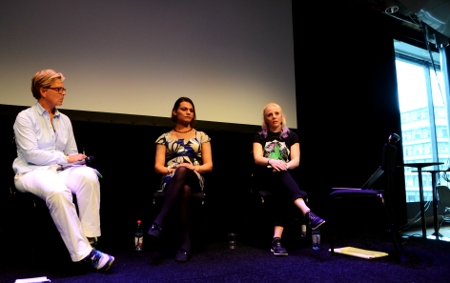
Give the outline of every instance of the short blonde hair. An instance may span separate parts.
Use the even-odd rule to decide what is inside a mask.
[[[42,88],[46,88],[50,87],[53,82],[57,79],[61,79],[63,82],[65,78],[63,74],[52,69],[45,69],[40,71],[39,71],[33,76],[31,86],[31,91],[33,95],[36,99],[40,99],[41,98],[40,89]]]

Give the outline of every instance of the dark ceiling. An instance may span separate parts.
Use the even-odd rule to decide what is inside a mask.
[[[397,26],[412,32],[423,32],[426,28],[429,35],[428,39],[431,43],[448,45],[450,37],[450,0],[351,0],[353,5],[354,5],[361,9],[365,9],[380,13],[390,18],[395,22]]]

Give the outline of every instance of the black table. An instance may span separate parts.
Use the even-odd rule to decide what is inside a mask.
[[[400,167],[408,167],[417,168],[419,185],[420,203],[421,221],[422,227],[422,236],[425,240],[426,238],[426,223],[424,205],[423,187],[422,178],[422,168],[432,166],[440,165],[445,164],[442,162],[426,162],[422,163],[408,163],[400,165],[397,166]]]

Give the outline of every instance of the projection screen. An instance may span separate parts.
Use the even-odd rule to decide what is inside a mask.
[[[0,2],[0,105],[29,106],[35,103],[30,90],[31,77],[39,70],[49,68],[62,72],[66,76],[65,85],[67,92],[62,109],[108,113],[169,117],[173,104],[178,97],[185,96],[192,98],[197,109],[197,119],[206,121],[252,125],[261,125],[263,106],[272,101],[281,105],[292,129],[297,127],[296,117],[292,2],[287,0],[168,0],[164,1],[146,0],[83,0],[79,1],[20,0]]]

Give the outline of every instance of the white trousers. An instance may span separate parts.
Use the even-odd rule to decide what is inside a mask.
[[[99,214],[100,204],[100,186],[97,175],[92,168],[85,166],[68,168],[63,171],[56,171],[55,169],[41,170],[36,170],[15,176],[15,185],[18,191],[31,193],[39,197],[45,201],[54,222],[69,252],[72,261],[76,262],[81,260],[88,256],[92,249],[87,237],[97,237],[101,235],[100,228],[100,218]],[[75,194],[78,206],[79,216],[73,201],[72,193]]]

